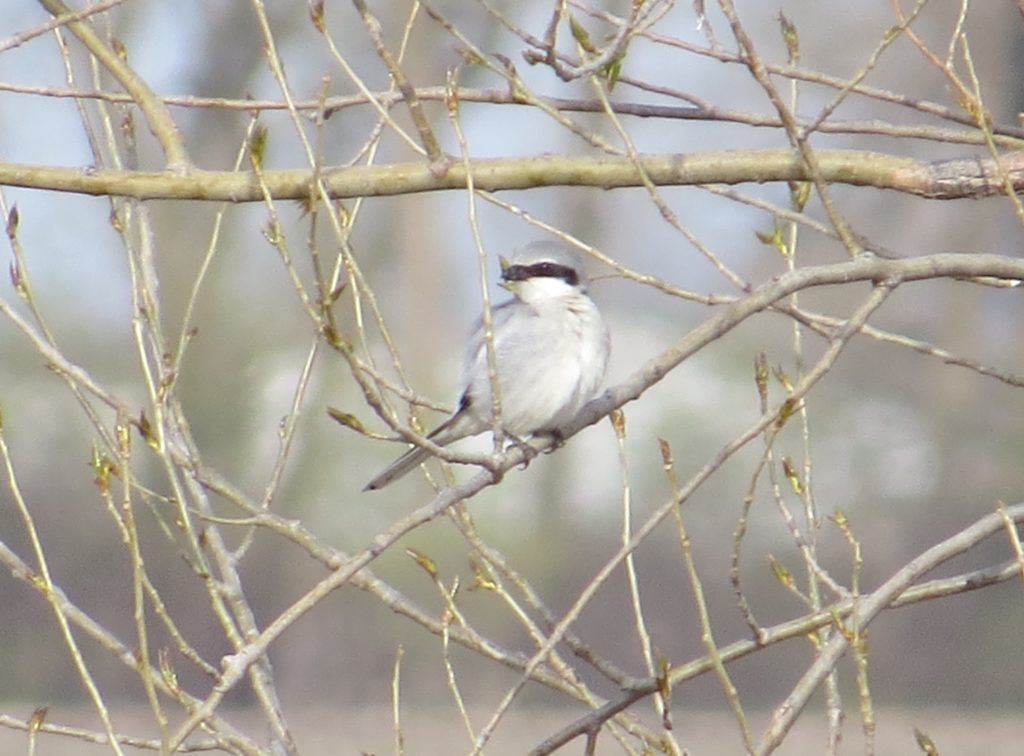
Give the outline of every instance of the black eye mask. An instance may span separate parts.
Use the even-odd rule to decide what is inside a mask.
[[[520,281],[532,278],[539,278],[544,277],[561,279],[571,286],[578,286],[578,276],[576,271],[571,267],[552,262],[540,262],[527,265],[511,265],[503,271],[502,279],[508,282]]]

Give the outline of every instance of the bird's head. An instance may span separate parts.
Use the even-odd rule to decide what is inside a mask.
[[[528,303],[542,299],[560,296],[570,293],[578,293],[585,290],[586,278],[581,258],[575,251],[556,243],[547,241],[537,241],[516,249],[509,258],[499,257],[502,274],[500,285],[514,294],[521,300]]]

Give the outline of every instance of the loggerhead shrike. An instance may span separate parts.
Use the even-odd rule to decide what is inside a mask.
[[[514,439],[544,432],[555,432],[569,422],[598,389],[605,375],[610,348],[609,332],[597,307],[585,292],[586,280],[581,258],[575,251],[553,242],[537,241],[515,250],[508,261],[502,259],[502,286],[516,296],[492,309],[493,343],[499,390],[501,428]],[[443,446],[462,438],[485,432],[493,427],[488,353],[481,319],[476,326],[468,346],[463,373],[464,388],[456,413],[427,436],[433,443]],[[363,490],[379,490],[421,464],[431,453],[422,447],[414,447],[373,478]]]

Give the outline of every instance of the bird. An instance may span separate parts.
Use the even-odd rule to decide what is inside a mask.
[[[493,343],[500,407],[500,429],[516,442],[533,435],[549,434],[556,435],[596,393],[604,379],[610,352],[610,334],[601,313],[586,291],[587,280],[580,254],[567,246],[546,240],[532,242],[514,250],[507,259],[501,258],[501,286],[515,296],[491,309]],[[455,413],[426,437],[439,447],[494,428],[488,351],[482,317],[477,323],[468,342],[463,365],[461,398]],[[416,445],[368,482],[363,491],[379,490],[411,471],[431,455],[427,449]]]

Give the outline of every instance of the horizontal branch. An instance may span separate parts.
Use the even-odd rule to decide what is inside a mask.
[[[783,126],[776,115],[736,110],[715,106],[680,94],[674,95],[693,104],[671,105],[625,100],[619,100],[605,104],[599,100],[545,96],[537,96],[536,101],[563,113],[606,113],[608,108],[617,115],[651,119],[736,123],[756,128],[778,129]],[[895,123],[877,120],[849,120],[833,118],[816,125],[812,132],[832,134],[855,134],[947,142],[968,145],[986,145],[985,134],[977,130],[975,122],[934,103],[912,101],[914,107],[954,122],[956,127]],[[291,104],[298,112],[323,113],[325,118],[341,110],[375,104],[387,110],[404,101],[401,91],[384,90],[364,93],[360,92],[323,98],[293,100]],[[289,110],[289,103],[282,99],[258,99],[185,95],[164,95],[160,98],[168,107],[236,111],[248,113]],[[74,99],[123,104],[133,104],[131,96],[123,92],[65,87],[33,85],[0,80],[0,91],[56,99]],[[536,107],[535,102],[524,98],[513,89],[460,87],[454,90],[457,102],[501,106]],[[997,145],[1011,149],[1017,147],[1024,138],[1024,128],[1003,124],[992,124],[992,138]],[[426,102],[448,102],[452,90],[445,86],[414,87],[417,98]],[[809,128],[813,122],[810,118],[795,116],[800,128]],[[0,52],[18,40],[12,37],[0,42]],[[100,6],[88,6],[87,14],[95,13]],[[119,3],[125,0],[106,0]]]
[[[846,150],[821,150],[816,152],[822,177],[826,182],[889,189],[932,199],[980,198],[1004,193],[1007,177],[1017,191],[1024,191],[1024,150],[1002,154],[999,165],[990,157],[971,157],[929,162],[875,152]],[[140,199],[166,199],[246,202],[266,200],[253,172],[193,170],[187,173],[102,170],[0,163],[0,185],[104,196],[122,196]],[[643,182],[635,164],[628,157],[543,155],[531,157],[470,160],[474,188],[487,191],[516,190],[556,186],[588,186],[606,189],[642,186]],[[758,183],[810,180],[805,166],[797,152],[786,150],[741,150],[686,154],[646,154],[639,160],[652,183],[663,186]],[[439,164],[415,163],[327,168],[318,174],[333,198],[399,195],[466,188],[466,168],[460,160]],[[277,199],[300,199],[308,197],[314,174],[307,169],[266,170],[261,175],[270,194]]]

